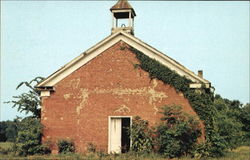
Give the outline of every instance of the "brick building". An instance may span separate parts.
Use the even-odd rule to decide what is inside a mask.
[[[140,51],[151,58],[156,60],[165,66],[179,74],[191,80],[190,88],[200,88],[202,83],[208,88],[212,85],[202,77],[202,72],[198,76],[172,59],[154,48],[143,42],[134,36],[134,20],[136,13],[127,0],[120,0],[109,10],[112,12],[113,22],[112,33],[106,38],[77,57],[37,85],[37,88],[41,90],[42,104],[41,122],[44,126],[43,135],[43,141],[52,141],[52,153],[57,153],[56,141],[60,139],[70,139],[74,141],[77,152],[85,152],[89,143],[95,144],[97,148],[109,152],[121,152],[122,147],[130,145],[130,139],[124,132],[123,127],[131,125],[133,116],[140,116],[141,118],[149,121],[151,126],[159,122],[161,114],[158,112],[163,105],[172,104],[182,105],[184,111],[193,115],[197,115],[185,97],[173,87],[164,83],[157,79],[151,79],[148,73],[141,69],[134,66],[139,63],[134,53],[127,48],[132,47]],[[127,26],[118,26],[120,18],[129,20]]]

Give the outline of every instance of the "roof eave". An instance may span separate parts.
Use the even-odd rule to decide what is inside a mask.
[[[173,65],[181,70],[182,70],[188,75],[197,81],[192,81],[195,83],[204,83],[206,87],[207,86],[211,86],[211,83],[207,80],[198,76],[191,71],[186,68],[171,58],[154,48],[137,38],[123,31],[119,31],[119,32],[112,34],[101,41],[95,45],[84,52],[74,59],[68,63],[52,74],[47,78],[36,86],[36,88],[47,87],[54,87],[50,85],[47,84],[57,76],[61,74],[70,67],[77,63],[79,61],[83,58],[89,54],[93,52],[100,47],[107,43],[114,38],[119,35],[122,35],[134,41],[144,47],[145,47],[152,51],[155,55],[156,54],[164,59],[169,62],[171,62],[171,65]]]

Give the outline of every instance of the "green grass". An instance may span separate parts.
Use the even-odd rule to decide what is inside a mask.
[[[233,160],[250,160],[250,146],[243,146],[239,147],[236,149],[232,151],[227,152],[225,156],[219,159],[224,160],[228,160],[226,159],[230,160],[228,159]]]
[[[8,149],[12,147],[13,143],[11,142],[0,142],[0,148]]]
[[[151,154],[137,155],[130,153],[118,155],[109,155],[102,153],[98,153],[78,154],[69,154],[49,155],[36,155],[32,156],[24,157],[15,156],[13,153],[7,154],[1,154],[0,152],[0,160],[11,160],[15,159],[20,160],[166,160],[166,158],[164,158],[157,154]],[[224,157],[216,158],[204,158],[201,160],[250,160],[250,146],[241,146],[234,150],[226,152]],[[6,142],[8,143],[0,143],[0,148],[3,149],[7,149],[11,148],[12,144],[13,143]],[[170,160],[192,160],[192,158],[188,157],[183,157],[181,158],[175,158]]]

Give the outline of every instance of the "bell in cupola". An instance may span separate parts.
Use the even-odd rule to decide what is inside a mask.
[[[113,7],[112,6],[110,10],[112,13],[112,28],[111,32],[112,34],[122,30],[133,35],[134,35],[134,18],[136,15],[134,10],[130,4],[129,4],[127,0],[119,0]]]

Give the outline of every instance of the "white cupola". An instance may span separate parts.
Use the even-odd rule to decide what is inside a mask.
[[[133,35],[134,35],[134,18],[136,15],[134,10],[130,4],[129,4],[127,0],[119,0],[114,6],[110,8],[110,10],[112,13],[112,27],[111,32],[112,34],[122,30]]]

